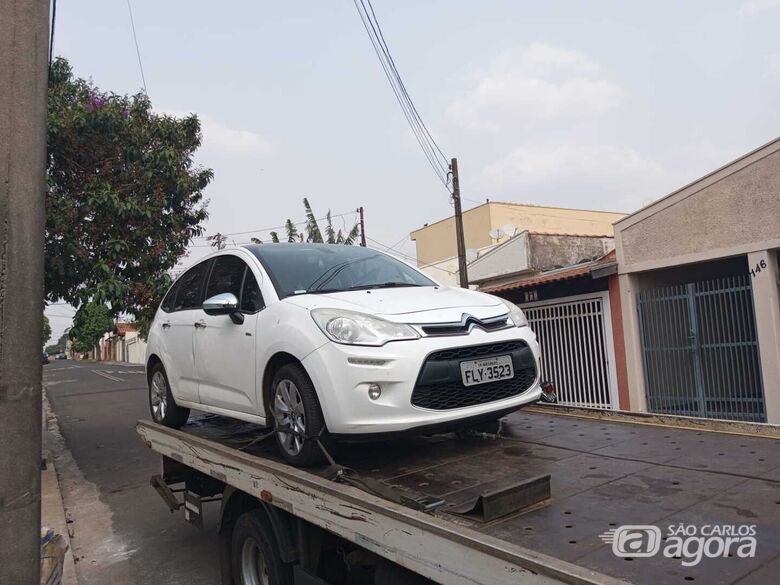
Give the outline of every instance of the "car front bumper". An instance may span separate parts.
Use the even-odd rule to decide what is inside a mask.
[[[317,390],[327,427],[333,435],[364,435],[394,433],[418,429],[445,428],[458,421],[483,420],[493,414],[497,416],[538,400],[542,396],[539,381],[539,347],[534,334],[529,327],[517,328],[513,327],[489,333],[475,328],[469,334],[459,336],[425,337],[416,340],[391,342],[381,347],[367,347],[327,343],[307,356],[302,362]],[[427,357],[434,352],[513,341],[524,341],[530,350],[536,372],[535,378],[525,391],[513,396],[475,405],[439,410],[418,407],[412,404],[412,394]],[[369,396],[368,391],[370,384],[379,384],[382,396],[373,401]],[[467,392],[480,386],[472,386],[461,390]]]

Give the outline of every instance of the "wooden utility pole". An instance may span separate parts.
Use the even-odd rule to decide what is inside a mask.
[[[35,585],[39,584],[41,445],[41,373],[43,290],[43,264],[47,77],[49,0],[1,0],[0,5],[0,584]]]
[[[464,234],[460,193],[458,169],[457,158],[452,158],[450,167],[452,178],[453,191],[452,194],[454,204],[457,247],[459,280],[459,283],[462,288],[469,288],[468,280]]]
[[[360,241],[360,246],[366,247],[365,225],[364,220],[364,209],[362,206],[358,208],[359,215],[360,235],[361,240]]]

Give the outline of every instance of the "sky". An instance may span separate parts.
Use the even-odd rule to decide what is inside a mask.
[[[446,156],[458,158],[464,209],[492,200],[631,212],[777,137],[780,124],[780,0],[624,1],[373,0],[373,6],[396,64],[420,114]],[[318,217],[331,209],[336,227],[351,227],[357,207],[364,206],[369,243],[415,257],[408,232],[453,214],[448,194],[423,156],[394,97],[351,0],[285,2],[247,1],[224,2],[131,0],[148,95],[157,110],[174,114],[197,113],[202,122],[203,142],[196,161],[214,170],[215,178],[206,190],[210,214],[205,234],[245,232],[231,237],[238,244],[254,236],[268,240],[268,228],[304,219],[302,197],[308,197]],[[68,58],[78,76],[92,79],[101,89],[129,95],[143,89],[126,0],[59,2],[55,33],[55,54]],[[48,308],[56,339],[69,324],[69,306]],[[211,251],[204,239],[198,239],[184,265]]]

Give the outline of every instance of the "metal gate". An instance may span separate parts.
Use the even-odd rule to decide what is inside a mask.
[[[521,305],[531,327],[537,335],[541,348],[541,379],[553,382],[560,403],[565,405],[600,408],[617,408],[616,379],[608,292]]]
[[[638,307],[648,408],[651,412],[757,422],[765,422],[766,418],[750,276],[746,275],[651,289],[638,293]]]

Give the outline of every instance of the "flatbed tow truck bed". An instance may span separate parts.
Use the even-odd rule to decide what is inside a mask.
[[[747,585],[777,583],[780,572],[780,436],[776,427],[741,425],[668,417],[661,426],[658,417],[582,413],[576,410],[541,407],[518,412],[505,417],[499,434],[445,435],[344,446],[335,457],[338,466],[312,470],[294,469],[280,461],[272,441],[252,442],[265,431],[256,426],[210,415],[194,418],[182,430],[174,430],[141,420],[137,430],[149,447],[162,454],[169,465],[189,469],[325,531],[436,582],[489,585],[531,583],[687,583]],[[754,557],[704,558],[692,567],[658,553],[651,557],[618,557],[598,535],[622,525],[655,525],[666,535],[668,526],[754,525],[757,544]],[[514,512],[511,507],[516,501],[498,498],[498,515],[469,513],[482,495],[500,494],[519,482],[543,477],[550,474],[550,498]],[[298,570],[295,583],[323,583]],[[170,472],[165,483],[177,481]]]

